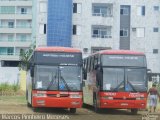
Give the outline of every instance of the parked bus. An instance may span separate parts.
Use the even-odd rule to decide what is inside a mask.
[[[36,48],[32,55],[30,59],[30,63],[27,78],[27,86],[26,93],[28,106],[32,106],[33,108],[44,107],[65,108],[70,108],[70,110],[71,114],[76,112],[76,108],[80,108],[82,105],[82,54],[80,50],[72,48],[58,47],[38,47],[40,48]]]
[[[83,64],[84,73],[83,71],[84,78],[83,83],[83,100],[84,104],[93,105],[95,110],[97,113],[100,108],[131,109],[131,113],[133,114],[137,114],[138,110],[138,109],[142,109],[146,108],[147,100],[147,91],[148,87],[147,76],[147,67],[145,54],[144,54],[140,52],[125,50],[104,50],[91,55],[84,59]]]

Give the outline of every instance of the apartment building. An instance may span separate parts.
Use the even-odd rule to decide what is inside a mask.
[[[69,46],[78,48],[82,50],[85,57],[94,52],[99,50],[108,49],[123,49],[140,51],[145,53],[147,57],[148,67],[152,72],[153,79],[160,81],[160,48],[160,1],[158,0],[121,0],[53,0],[37,0],[37,21],[36,25],[37,31],[36,35],[38,39],[37,42],[37,46]]]
[[[15,67],[18,65],[19,61],[19,55],[21,50],[27,50],[31,44],[33,40],[32,19],[32,0],[0,0],[0,55],[1,67]]]

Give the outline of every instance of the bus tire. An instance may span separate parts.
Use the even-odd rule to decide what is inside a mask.
[[[70,108],[70,113],[76,113],[76,108]]]
[[[26,99],[28,102],[28,90],[26,90]]]
[[[131,109],[131,114],[133,115],[137,115],[138,111],[138,109]]]
[[[32,106],[28,101],[27,103],[27,107],[32,107]]]
[[[32,108],[33,112],[38,112],[37,108],[38,109],[39,108],[33,107]]]

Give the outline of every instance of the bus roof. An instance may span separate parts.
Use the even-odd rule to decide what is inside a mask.
[[[46,52],[62,52],[75,53],[80,53],[81,51],[79,49],[66,47],[39,47],[35,49],[35,51]]]
[[[99,51],[98,54],[114,54],[117,55],[115,54],[126,55],[146,55],[142,52],[140,52],[128,50],[101,50],[103,51]],[[95,52],[95,54],[96,54],[96,53]]]

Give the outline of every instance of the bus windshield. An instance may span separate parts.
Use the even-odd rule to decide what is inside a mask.
[[[146,78],[146,69],[144,68],[103,68],[103,90],[108,91],[116,91],[135,92],[139,91],[139,92],[143,91],[147,91]]]
[[[146,69],[142,68],[130,68],[126,69],[126,91],[145,91],[147,90],[146,79]]]
[[[71,91],[80,91],[81,89],[81,68],[77,66],[51,66],[37,65],[35,68],[35,74],[34,85],[34,89],[39,90],[54,90]]]

